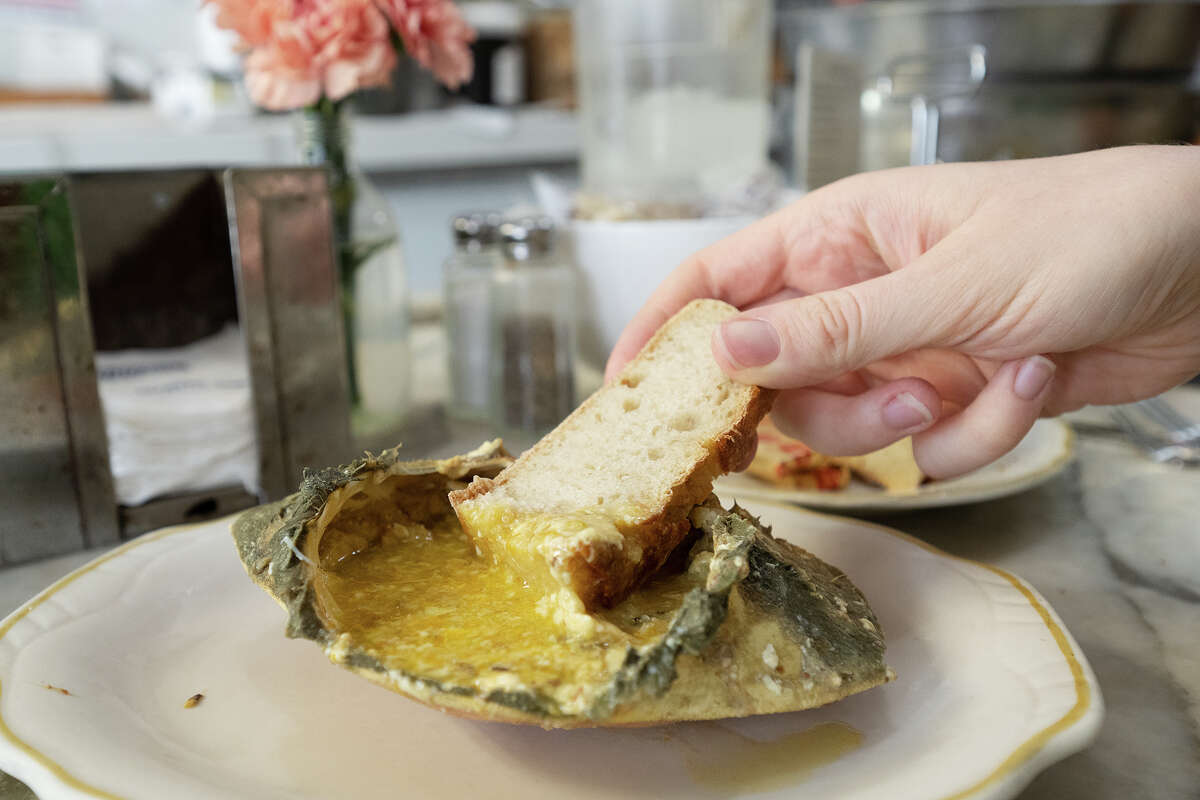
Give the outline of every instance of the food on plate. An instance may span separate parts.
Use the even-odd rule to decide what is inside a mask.
[[[778,538],[742,508],[723,509],[711,492],[711,480],[744,453],[742,440],[766,410],[763,393],[730,383],[706,358],[689,370],[686,360],[727,312],[706,304],[684,310],[622,375],[622,379],[592,398],[524,458],[514,463],[496,439],[463,456],[440,461],[401,461],[397,449],[307,475],[296,495],[241,515],[232,528],[242,562],[250,576],[288,611],[287,634],[319,642],[332,662],[413,699],[459,715],[554,728],[661,723],[790,711],[822,705],[889,681],[883,632],[867,601],[844,573]],[[686,424],[670,426],[684,410],[693,414]],[[464,516],[463,504],[487,499]]]
[[[758,427],[758,445],[754,458],[747,471],[752,476],[789,488],[833,490],[843,488],[849,483],[850,473],[848,465],[836,463],[829,457],[816,452],[801,442],[785,437],[774,425],[769,418],[765,418]]]
[[[911,438],[905,438],[877,451],[859,456],[841,457],[836,460],[850,468],[852,473],[871,483],[882,487],[891,493],[906,493],[916,491],[926,478],[914,458]]]
[[[252,578],[288,611],[287,634],[317,641],[335,663],[385,687],[432,706],[466,716],[550,727],[659,723],[787,711],[818,706],[883,683],[892,677],[884,661],[884,634],[866,600],[843,573],[801,549],[774,537],[743,510],[724,511],[712,501],[693,510],[694,527],[660,571],[615,607],[594,613],[546,608],[545,596],[490,559],[479,556],[459,525],[446,495],[472,476],[495,475],[507,461],[496,442],[467,455],[444,461],[401,462],[395,450],[310,475],[291,498],[245,513],[233,526],[241,561]]]
[[[817,453],[802,443],[786,436],[768,419],[763,419],[758,428],[759,447],[748,471],[753,476],[787,488],[830,490],[844,489],[848,485],[851,474],[893,493],[909,493],[919,488],[926,478],[914,459],[911,438],[905,438],[883,449],[860,456],[838,457]]]
[[[568,418],[495,479],[480,478],[450,497],[464,529],[479,548],[549,594],[560,594],[563,603],[580,603],[588,611],[613,606],[662,565],[691,529],[688,519],[691,508],[711,494],[713,479],[739,465],[753,443],[753,431],[769,408],[774,392],[728,381],[710,355],[711,333],[720,322],[737,313],[732,306],[711,299],[692,302],[665,324],[615,379],[582,403]]]

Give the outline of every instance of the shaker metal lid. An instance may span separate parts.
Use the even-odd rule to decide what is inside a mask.
[[[501,224],[499,230],[502,249],[506,258],[515,261],[522,261],[547,255],[553,251],[555,242],[555,223],[551,217],[544,215],[522,217],[506,221]]]
[[[493,211],[482,211],[462,213],[454,216],[451,221],[452,234],[456,246],[461,247],[477,244],[482,246],[497,243],[499,236],[499,230],[502,220],[501,214]]]

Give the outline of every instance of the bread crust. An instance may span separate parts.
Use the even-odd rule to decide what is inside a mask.
[[[769,411],[777,391],[754,386],[749,388],[746,401],[733,425],[711,442],[704,442],[708,455],[668,491],[660,511],[634,526],[618,526],[627,546],[601,543],[585,544],[569,557],[564,566],[571,577],[570,586],[589,612],[614,606],[657,571],[691,528],[687,518],[692,508],[711,495],[713,481],[721,474],[735,470],[749,460],[755,448],[757,426]],[[717,300],[696,300],[689,304],[654,334],[638,354],[615,379],[618,384],[629,380],[631,373],[643,369],[642,357],[657,348],[665,337],[672,320],[699,307],[733,313],[737,309]],[[464,504],[479,499],[505,484],[513,473],[507,469],[493,479],[477,478],[466,488],[449,493],[450,501],[466,530],[471,531],[459,508]],[[523,458],[536,456],[552,445],[556,433],[582,422],[591,411],[595,394],[572,412],[557,428],[532,447]],[[630,556],[631,552],[640,555],[637,559]]]
[[[732,430],[718,440],[717,445],[720,466],[723,473],[733,472],[748,462],[754,454],[757,442],[756,431],[759,423],[769,413],[778,390],[755,387],[745,411]]]

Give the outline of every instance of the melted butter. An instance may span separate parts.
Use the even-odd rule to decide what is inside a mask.
[[[645,644],[662,635],[687,591],[702,582],[686,574],[664,576],[635,593],[615,608],[596,615],[584,614],[577,598],[566,593],[548,594],[480,555],[448,509],[432,513],[419,522],[398,511],[402,504],[384,506],[385,512],[354,510],[338,515],[322,538],[320,547],[327,609],[335,629],[350,636],[356,646],[374,655],[386,668],[486,692],[495,688],[534,688],[570,706],[590,701],[590,691],[605,686],[630,646]]]
[[[704,584],[704,577],[696,577],[687,573],[670,575],[659,575],[637,590],[614,608],[597,612],[596,617],[604,620],[622,631],[636,647],[647,644],[660,638],[666,633],[687,592]]]
[[[772,741],[762,742],[751,739],[720,725],[704,726],[710,730],[719,728],[724,735],[706,738],[703,744],[691,743],[687,766],[693,780],[698,786],[726,796],[766,792],[792,786],[805,780],[814,771],[837,760],[861,746],[863,737],[859,731],[841,722],[828,722]]]
[[[561,586],[571,587],[572,576],[567,566],[568,558],[577,553],[594,553],[596,547],[613,547],[624,550],[627,545],[624,535],[613,519],[633,516],[633,509],[608,508],[604,514],[580,511],[563,513],[523,512],[497,503],[477,502],[460,505],[458,512],[478,548],[492,557],[496,563],[505,565],[527,581],[541,587],[548,595]],[[633,561],[641,560],[641,552],[625,554]]]

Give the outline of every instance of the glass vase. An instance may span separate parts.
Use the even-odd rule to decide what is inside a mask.
[[[400,420],[407,408],[410,388],[409,301],[404,260],[399,233],[387,201],[358,166],[353,154],[350,109],[344,101],[333,102],[325,99],[297,114],[297,130],[302,163],[327,167],[346,342],[346,362],[354,414],[352,422],[355,434]]]

